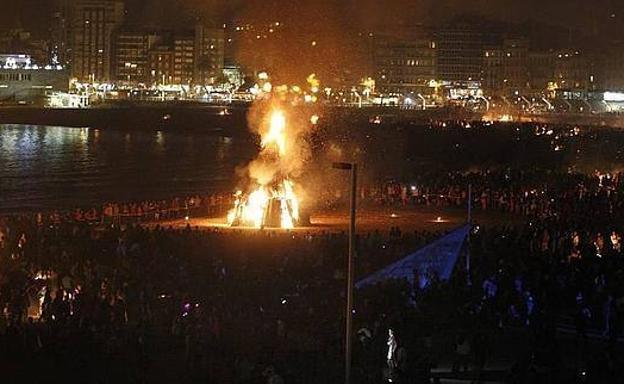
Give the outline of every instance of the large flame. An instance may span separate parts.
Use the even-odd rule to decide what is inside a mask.
[[[273,144],[276,146],[280,157],[286,155],[286,119],[283,112],[280,110],[276,110],[271,113],[270,120],[269,130],[267,134],[262,137],[261,144],[263,148],[266,148]]]
[[[235,196],[234,208],[229,212],[227,217],[229,225],[241,225],[261,228],[268,224],[275,225],[275,221],[279,218],[279,227],[292,230],[299,221],[299,200],[295,192],[294,184],[280,168],[280,160],[287,154],[286,117],[283,111],[276,109],[271,112],[268,122],[269,126],[261,138],[262,149],[259,157],[267,157],[268,166],[272,167],[275,175],[268,181],[263,177],[255,177],[258,186],[246,196],[242,191],[238,191]],[[274,154],[278,154],[276,160]]]

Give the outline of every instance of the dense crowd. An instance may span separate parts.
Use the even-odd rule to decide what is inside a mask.
[[[18,214],[25,219],[34,221],[40,225],[57,225],[62,223],[113,224],[121,225],[126,224],[167,221],[196,216],[215,216],[224,215],[231,207],[234,200],[231,193],[213,193],[206,195],[197,195],[154,200],[146,200],[122,203],[118,202],[106,202],[99,206],[81,207],[71,209],[31,212]]]
[[[45,381],[52,371],[94,382],[131,382],[206,381],[249,383],[292,383],[341,382],[342,371],[346,237],[345,233],[200,230],[195,228],[170,228],[109,219],[125,212],[152,216],[145,222],[184,216],[194,208],[207,215],[226,205],[215,196],[133,204],[106,204],[94,220],[79,220],[80,215],[57,219],[49,215],[11,216],[0,219],[0,366],[7,377],[26,377],[31,382]],[[468,196],[463,186],[471,184],[475,209],[497,210],[526,216],[525,224],[512,227],[473,227],[469,243],[472,265],[469,275],[461,263],[449,283],[433,279],[426,288],[414,290],[402,281],[392,281],[356,292],[354,374],[359,383],[377,383],[385,376],[397,381],[430,377],[431,369],[451,359],[453,371],[472,370],[480,374],[501,348],[519,351],[507,374],[509,382],[524,382],[573,380],[580,366],[590,382],[606,382],[620,374],[618,338],[622,336],[624,309],[624,264],[622,256],[622,188],[619,175],[548,175],[511,171],[458,174],[359,190],[364,204],[463,206]],[[437,238],[441,233],[392,231],[364,232],[357,237],[357,278],[365,276]],[[569,328],[578,355],[571,359],[558,336]],[[503,335],[513,329],[523,335],[520,345],[502,345]],[[592,349],[592,340],[604,340],[605,349]]]
[[[623,203],[621,194],[613,193],[622,187],[621,173],[602,173],[597,171],[593,174],[516,171],[509,170],[487,171],[478,172],[451,172],[440,175],[424,175],[410,183],[390,181],[379,184],[367,183],[358,188],[358,201],[361,205],[410,207],[417,206],[441,208],[465,208],[470,194],[473,210],[495,211],[533,218],[544,218],[562,214],[568,219],[577,211],[581,213],[590,209],[606,212],[610,215],[618,214]],[[225,192],[157,200],[148,200],[124,203],[110,202],[95,207],[25,213],[20,215],[39,224],[58,224],[67,222],[97,224],[124,224],[158,222],[198,216],[224,216],[233,206],[235,198],[232,192]],[[307,200],[304,208],[313,211],[319,209],[333,209],[346,202],[347,198],[341,186],[329,186],[319,194],[316,206]]]
[[[452,172],[441,175],[425,175],[409,183],[392,181],[376,185],[367,185],[360,188],[358,194],[359,201],[363,204],[386,206],[422,206],[440,208],[466,208],[470,193],[472,209],[484,211],[494,211],[535,218],[544,218],[560,215],[568,219],[577,213],[581,214],[590,210],[598,210],[611,215],[618,214],[618,208],[622,206],[622,194],[614,193],[622,188],[621,174],[602,173],[598,171],[590,175],[575,173],[538,172],[505,170],[489,171],[478,172]],[[346,196],[339,192],[329,191],[324,192],[323,199],[329,207],[345,201]]]
[[[271,365],[284,376],[306,377],[307,382],[314,382],[334,369],[341,346],[340,295],[344,273],[342,264],[346,241],[344,234],[279,234],[268,232],[207,231],[115,226],[96,227],[75,223],[44,226],[26,220],[8,219],[2,222],[0,300],[3,315],[0,327],[3,361],[9,364],[43,364],[54,356],[58,369],[88,375],[102,375],[108,381],[116,381],[128,374],[128,363],[151,367],[158,362],[167,362],[176,371],[228,381],[253,382]],[[361,257],[372,269],[431,239],[433,234],[416,234],[387,241],[384,235],[374,233],[360,239]],[[131,373],[144,375],[136,379],[147,380],[151,373],[133,369]],[[102,354],[103,360],[92,359],[96,354]],[[37,372],[32,372],[33,378],[38,380]]]

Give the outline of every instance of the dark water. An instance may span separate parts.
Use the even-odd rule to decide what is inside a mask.
[[[0,212],[47,209],[63,207],[89,206],[106,201],[133,201],[148,198],[158,198],[221,190],[234,187],[235,180],[234,173],[235,167],[253,156],[254,146],[245,139],[219,136],[211,133],[189,132],[101,130],[89,128],[71,128],[46,126],[0,125]]]
[[[232,190],[241,180],[235,169],[257,156],[257,148],[243,120],[231,122],[221,130],[203,128],[217,127],[213,121],[197,121],[202,130],[177,130],[172,128],[160,131],[148,129],[105,129],[18,125],[0,125],[0,212],[87,207],[110,201],[134,201]],[[550,125],[550,134],[545,134],[533,124],[502,124],[494,126],[434,128],[428,125],[399,124],[379,125],[337,119],[326,123],[308,138],[314,159],[306,171],[305,180],[301,180],[307,190],[321,192],[337,173],[331,171],[331,162],[348,160],[359,163],[360,181],[368,184],[398,179],[410,182],[438,177],[452,171],[495,169],[515,169],[546,172],[568,172],[621,171],[624,167],[624,131],[601,127],[582,127],[579,134],[571,134],[573,127],[568,125]]]

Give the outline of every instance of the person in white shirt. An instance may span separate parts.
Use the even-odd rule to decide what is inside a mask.
[[[388,347],[387,358],[387,364],[391,371],[395,368],[396,364],[395,363],[395,355],[397,347],[397,342],[394,333],[392,329],[388,329],[388,338],[387,343]]]

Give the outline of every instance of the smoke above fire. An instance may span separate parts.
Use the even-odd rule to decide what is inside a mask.
[[[305,187],[298,183],[298,179],[302,176],[306,162],[310,159],[310,150],[305,137],[313,125],[310,114],[312,109],[298,105],[299,94],[288,92],[289,86],[276,87],[274,91],[271,86],[262,86],[268,91],[260,93],[248,112],[248,124],[250,129],[259,139],[259,152],[256,158],[237,172],[243,176],[243,185],[235,194],[235,202],[227,217],[229,224],[235,226],[249,226],[260,228],[267,226],[290,229],[300,224],[301,220],[299,209]],[[311,84],[316,84],[312,75],[307,81]]]
[[[252,106],[248,114],[248,124],[252,133],[257,134],[260,138],[260,152],[257,158],[250,163],[247,168],[249,177],[261,185],[265,185],[276,176],[280,174],[297,178],[301,176],[305,164],[310,157],[310,150],[304,136],[311,130],[311,125],[307,116],[309,112],[272,97],[268,100],[258,100]]]
[[[608,0],[578,1],[570,8],[570,0],[476,0],[469,2],[458,0],[386,0],[309,0],[305,1],[273,0],[126,0],[130,22],[165,27],[184,28],[199,22],[219,26],[226,24],[230,32],[234,26],[251,26],[249,33],[233,33],[231,47],[234,61],[249,69],[265,69],[279,77],[280,82],[291,83],[307,73],[316,72],[329,84],[339,82],[346,77],[359,78],[373,75],[366,56],[366,36],[370,33],[391,33],[395,30],[411,30],[419,25],[434,26],[453,21],[460,16],[478,26],[480,18],[526,24],[520,28],[532,36],[538,22],[551,27],[563,25],[567,33],[572,28],[579,28],[579,34],[605,29],[605,37],[609,36],[606,27],[612,23],[622,24],[620,15],[623,6]],[[559,34],[547,33],[548,40],[560,40]],[[538,33],[539,40],[543,40],[543,33]],[[279,28],[270,25],[280,22]],[[613,14],[617,14],[618,18],[609,18]]]

